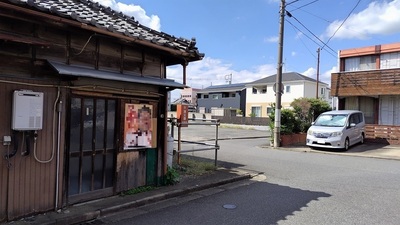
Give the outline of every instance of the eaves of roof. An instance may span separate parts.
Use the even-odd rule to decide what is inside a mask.
[[[68,65],[64,63],[53,61],[48,60],[48,62],[51,66],[60,76],[75,77],[83,77],[92,78],[111,81],[118,81],[132,83],[144,84],[160,86],[166,87],[171,90],[178,88],[182,89],[186,86],[169,79],[163,79],[155,77],[145,77],[138,75],[140,74],[132,75],[122,74],[114,72],[107,71],[97,70],[91,68],[80,66],[76,66]]]
[[[0,2],[0,8],[13,10],[18,13],[28,14],[41,17],[44,19],[48,19],[74,26],[94,31],[102,34],[121,38],[130,41],[151,47],[167,51],[173,54],[185,58],[188,62],[200,60],[204,57],[204,53],[200,53],[197,48],[195,37],[190,40],[173,36],[166,33],[154,30],[142,25],[133,18],[111,9],[89,0],[66,0],[60,1],[38,0],[8,0],[11,4]]]

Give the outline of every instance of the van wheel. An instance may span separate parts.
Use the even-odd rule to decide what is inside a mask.
[[[344,144],[344,149],[342,150],[347,151],[348,151],[349,147],[350,142],[349,144],[349,138],[346,138]]]
[[[364,144],[365,140],[364,133],[362,133],[361,137],[360,144]]]

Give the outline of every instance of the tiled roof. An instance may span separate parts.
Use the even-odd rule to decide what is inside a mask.
[[[197,50],[195,37],[190,40],[173,36],[166,33],[154,30],[142,25],[132,17],[126,15],[120,12],[115,11],[110,8],[89,0],[26,0],[8,0],[12,3],[19,5],[31,6],[37,10],[62,17],[72,19],[88,25],[94,26],[108,31],[121,34],[134,39],[144,40],[154,44],[192,54],[195,60],[203,59],[204,55]]]
[[[299,81],[303,81],[318,82],[314,79],[301,74],[294,72],[290,72],[286,73],[282,73],[282,82]],[[276,77],[277,75],[275,74],[252,82],[247,84],[250,85],[263,84],[276,83]],[[319,83],[324,83],[320,81]]]

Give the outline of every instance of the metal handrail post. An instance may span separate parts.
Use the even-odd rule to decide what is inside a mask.
[[[174,137],[174,130],[175,122],[173,118],[171,120],[171,137],[175,138]]]
[[[180,165],[181,163],[180,155],[181,147],[181,127],[179,123],[178,122],[177,128],[178,126],[178,144],[177,159],[177,164]]]
[[[219,121],[217,121],[216,126],[216,131],[215,146],[215,165],[217,168],[217,153],[219,149],[218,142],[218,133]]]

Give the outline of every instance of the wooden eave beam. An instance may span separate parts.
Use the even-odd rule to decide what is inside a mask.
[[[36,45],[46,46],[50,46],[51,44],[42,40],[38,38],[27,36],[20,35],[13,33],[4,32],[0,31],[0,40],[10,41],[13,42],[29,44]]]

